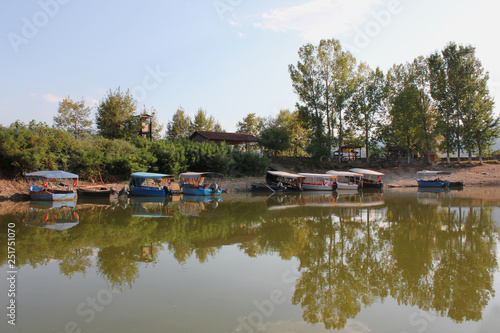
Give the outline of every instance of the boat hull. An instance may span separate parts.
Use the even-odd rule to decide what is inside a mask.
[[[73,191],[59,191],[55,192],[43,191],[30,191],[30,196],[31,200],[40,201],[58,201],[71,200],[75,199],[75,192]]]
[[[170,194],[164,189],[155,188],[151,187],[141,187],[131,186],[129,189],[129,195],[131,196],[135,196],[156,197],[164,197]]]
[[[379,189],[383,188],[383,183],[381,182],[376,183],[370,182],[363,182],[363,189]]]
[[[449,181],[430,181],[418,179],[417,180],[418,187],[431,187],[436,188],[445,187],[449,186]]]
[[[306,184],[302,184],[302,189],[305,191],[332,191],[336,188],[334,186],[328,185],[324,185]]]
[[[361,188],[360,184],[353,184],[341,183],[337,183],[337,190],[357,190]]]
[[[215,191],[210,188],[204,188],[182,187],[182,193],[188,195],[208,196],[215,195],[220,195],[222,192],[222,188],[219,188]]]
[[[109,189],[102,190],[100,189],[94,189],[96,190],[90,189],[77,189],[77,192],[78,198],[108,198],[112,195],[113,191]]]

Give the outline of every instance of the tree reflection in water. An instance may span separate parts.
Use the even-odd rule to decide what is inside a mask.
[[[432,200],[417,198],[414,192],[387,192],[383,196],[379,193],[344,198],[335,195],[275,197],[252,200],[221,202],[217,205],[206,205],[196,214],[186,214],[181,202],[177,205],[167,200],[164,209],[155,210],[155,218],[145,217],[143,209],[140,216],[133,216],[138,205],[78,205],[79,224],[70,229],[58,231],[24,225],[26,213],[10,215],[0,221],[0,227],[11,221],[18,221],[17,240],[19,265],[43,265],[52,260],[58,260],[61,274],[71,277],[75,274],[84,274],[93,265],[113,288],[131,287],[139,277],[139,265],[156,265],[159,251],[168,248],[180,264],[194,256],[202,263],[215,256],[224,244],[237,244],[247,256],[257,257],[264,254],[277,253],[284,259],[298,258],[300,265],[292,302],[303,307],[303,319],[310,323],[323,323],[327,329],[342,328],[363,309],[390,296],[400,304],[413,306],[448,317],[457,322],[480,320],[484,309],[493,294],[493,274],[498,266],[495,249],[498,239],[490,204],[485,200],[438,195]],[[0,255],[7,258],[6,247],[1,247]],[[163,216],[157,211],[169,213]]]

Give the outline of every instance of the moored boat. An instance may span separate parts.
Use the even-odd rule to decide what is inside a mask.
[[[44,201],[74,200],[75,196],[75,189],[78,184],[79,175],[63,171],[36,171],[38,172],[27,173],[25,176],[29,191],[31,200]]]
[[[363,188],[363,174],[346,171],[339,171],[331,170],[326,172],[326,174],[333,175],[337,176],[337,190],[355,190]]]
[[[302,184],[303,190],[316,191],[331,191],[337,188],[337,175],[326,174],[306,173],[299,173],[299,175],[304,177]]]
[[[140,172],[135,173],[131,174],[131,178],[129,184],[129,195],[132,196],[160,197],[163,197],[172,194],[171,185],[174,180],[174,176],[172,175],[158,173]]]
[[[419,187],[448,187],[450,184],[449,178],[452,172],[444,171],[434,171],[424,170],[416,172],[416,180]]]
[[[280,171],[267,171],[266,175],[265,182],[261,183],[252,183],[252,191],[270,191],[274,192],[289,191],[302,191],[302,184],[304,177],[298,174]]]
[[[111,187],[93,186],[90,186],[86,187],[81,187],[76,190],[77,192],[78,198],[108,198],[112,195],[118,193]]]
[[[179,174],[179,184],[183,194],[192,195],[199,195],[203,196],[216,195],[220,195],[222,191],[221,183],[224,176],[220,173],[208,172],[187,172]]]
[[[380,172],[372,170],[359,168],[353,168],[348,170],[351,172],[357,173],[363,175],[362,182],[363,185],[363,189],[370,188],[379,188],[377,189],[383,188],[383,185],[382,178],[384,174]]]

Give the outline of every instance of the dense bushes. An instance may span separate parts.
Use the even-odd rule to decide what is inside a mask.
[[[270,162],[266,157],[262,157],[256,153],[233,150],[231,146],[205,143],[197,143],[187,140],[179,140],[175,141],[159,141],[152,143],[149,150],[157,159],[156,163],[153,165],[153,169],[158,172],[172,174],[178,174],[185,171],[208,171],[219,172],[228,175],[241,176],[260,175],[264,174],[268,167]]]
[[[108,139],[101,137],[95,137],[82,140],[77,140],[66,132],[52,128],[45,124],[32,122],[27,125],[17,122],[6,128],[0,127],[0,169],[5,176],[21,175],[26,172],[41,170],[65,170],[79,174],[81,178],[101,180],[123,180],[128,178],[131,173],[138,171],[147,171],[176,174],[187,171],[211,171],[236,176],[264,174],[269,165],[268,159],[255,153],[236,151],[231,146],[202,143],[195,143],[188,140],[170,141],[165,140],[150,142],[137,137],[133,143],[119,139]]]

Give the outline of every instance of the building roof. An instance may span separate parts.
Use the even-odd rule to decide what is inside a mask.
[[[251,134],[241,133],[226,133],[222,132],[202,131],[195,131],[190,137],[191,141],[197,134],[211,141],[215,141],[238,142],[245,143],[248,142],[257,142],[257,138]]]

